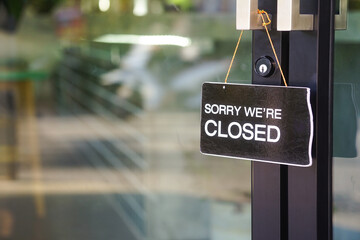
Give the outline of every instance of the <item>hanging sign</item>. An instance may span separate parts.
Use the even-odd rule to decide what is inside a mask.
[[[311,151],[313,136],[313,119],[310,101],[310,88],[270,86],[215,83],[204,83],[202,87],[201,132],[201,141],[200,146],[202,154],[281,164],[306,167],[312,165]]]

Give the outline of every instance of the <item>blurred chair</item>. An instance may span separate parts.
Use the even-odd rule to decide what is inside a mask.
[[[15,71],[2,71],[0,74],[0,163],[6,170],[0,173],[5,174],[5,177],[12,180],[16,179],[20,161],[18,160],[22,157],[22,153],[26,153],[25,156],[32,166],[35,177],[38,175],[40,161],[39,158],[39,151],[36,121],[35,106],[33,83],[34,80],[41,80],[46,78],[46,74],[41,72]],[[18,151],[22,148],[22,152]]]

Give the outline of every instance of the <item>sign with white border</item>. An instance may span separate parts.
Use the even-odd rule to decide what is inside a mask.
[[[310,89],[301,87],[291,87],[256,85],[213,83],[204,83],[202,87],[201,130],[200,149],[202,154],[225,157],[302,167],[308,167],[312,165],[313,117],[310,101]]]

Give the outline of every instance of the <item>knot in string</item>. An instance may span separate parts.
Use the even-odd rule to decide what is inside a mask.
[[[271,24],[271,20],[267,12],[263,10],[259,10],[258,8],[258,14],[262,14],[261,15],[263,21],[262,26],[264,26],[264,27]],[[263,14],[265,14],[268,21],[269,22],[265,22],[265,20]]]

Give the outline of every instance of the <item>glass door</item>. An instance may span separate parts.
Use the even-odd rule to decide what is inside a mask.
[[[350,8],[354,11],[350,13],[348,20],[348,30],[336,32],[335,65],[334,104],[334,155],[333,178],[333,206],[334,240],[353,240],[360,238],[360,169],[359,146],[359,119],[360,91],[358,78],[359,70],[357,67],[359,63],[358,53],[360,52],[359,37],[360,33],[357,26],[360,19],[358,7],[354,2],[350,2]]]
[[[1,45],[1,124],[2,178],[0,182],[0,239],[53,239],[102,240],[106,239],[201,240],[216,240],[251,239],[251,217],[250,162],[204,156],[199,153],[201,83],[207,81],[220,82],[224,80],[238,35],[235,29],[235,2],[224,0],[207,1],[145,0],[30,1],[23,12],[15,32],[2,31],[0,35]],[[238,58],[228,82],[251,83],[251,38],[249,33],[244,38]]]

